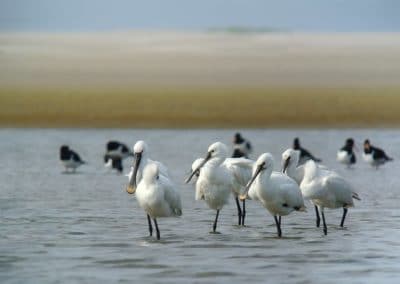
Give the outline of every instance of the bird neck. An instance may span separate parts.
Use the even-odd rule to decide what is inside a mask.
[[[313,160],[309,160],[304,166],[304,176],[303,180],[309,181],[315,178],[315,177],[318,173],[318,169],[316,164]]]

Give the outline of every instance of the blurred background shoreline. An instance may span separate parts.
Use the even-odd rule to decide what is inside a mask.
[[[134,30],[122,32],[60,33],[0,32],[0,127],[68,127],[169,128],[306,127],[398,127],[400,122],[400,81],[400,33],[310,33],[243,31],[199,31],[191,32]]]

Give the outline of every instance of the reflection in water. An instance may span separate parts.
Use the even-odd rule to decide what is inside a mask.
[[[247,202],[247,227],[238,227],[235,206],[232,202],[220,212],[219,234],[209,234],[213,213],[201,202],[195,202],[193,186],[183,183],[192,161],[205,153],[208,145],[217,140],[230,144],[233,131],[225,130],[180,131],[168,130],[22,130],[0,129],[0,149],[2,156],[0,167],[1,192],[0,201],[1,226],[0,235],[0,282],[49,283],[60,281],[89,282],[158,281],[164,283],[207,281],[263,282],[266,278],[272,282],[299,283],[375,283],[379,281],[395,283],[400,276],[400,242],[398,237],[400,214],[398,204],[399,164],[395,161],[376,170],[359,160],[353,169],[349,170],[336,162],[336,152],[345,138],[351,136],[361,141],[366,137],[371,137],[396,157],[400,156],[400,133],[396,130],[280,130],[240,130],[251,140],[254,147],[253,159],[262,152],[271,152],[278,160],[282,151],[291,145],[293,137],[301,137],[304,144],[324,161],[327,166],[334,168],[352,182],[362,199],[349,212],[344,229],[339,227],[342,210],[330,210],[326,213],[329,235],[323,236],[322,230],[315,228],[313,211],[309,202],[307,214],[294,213],[283,220],[284,237],[278,240],[273,219],[258,203]],[[184,215],[180,218],[161,219],[159,224],[163,239],[158,241],[148,235],[146,219],[143,211],[138,206],[134,197],[125,193],[127,177],[107,172],[103,166],[102,155],[104,144],[110,137],[133,144],[136,140],[143,139],[147,141],[156,159],[165,162],[182,194]],[[62,174],[63,168],[58,162],[58,148],[63,143],[72,145],[89,163],[78,169],[79,174]],[[129,168],[130,160],[126,160],[125,169]]]

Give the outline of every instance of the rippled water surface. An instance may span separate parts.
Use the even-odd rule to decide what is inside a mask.
[[[305,147],[321,158],[327,166],[335,168],[353,184],[362,199],[349,212],[344,229],[339,227],[342,210],[327,210],[328,236],[324,236],[321,229],[314,228],[314,210],[308,202],[308,213],[295,213],[283,219],[283,239],[276,238],[276,229],[271,215],[257,203],[247,202],[247,227],[236,227],[236,209],[233,201],[221,211],[218,234],[209,234],[215,214],[204,202],[194,200],[193,185],[184,185],[183,181],[194,159],[204,155],[208,145],[218,139],[230,145],[234,132],[229,130],[26,130],[2,129],[0,133],[0,217],[0,283],[139,283],[143,281],[157,283],[225,283],[229,282],[314,283],[400,283],[400,212],[399,208],[400,186],[400,130],[242,130],[244,136],[250,138],[255,149],[253,157],[263,152],[271,152],[278,160],[281,152],[288,147],[295,136],[299,136]],[[128,195],[124,189],[128,178],[108,172],[103,168],[102,159],[106,140],[115,139],[131,144],[142,138],[150,145],[152,158],[165,162],[182,194],[184,215],[180,218],[159,219],[162,241],[148,237],[147,222],[144,211],[139,208],[134,196]],[[359,161],[354,169],[348,170],[335,161],[336,152],[346,137],[355,137],[360,149],[362,140],[368,137],[396,159],[377,171],[364,164],[358,152]],[[58,149],[61,144],[70,144],[89,164],[80,168],[77,174],[62,174],[63,170],[58,160]],[[131,161],[125,160],[125,173]]]

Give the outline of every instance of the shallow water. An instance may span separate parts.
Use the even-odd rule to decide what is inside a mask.
[[[297,212],[283,218],[283,239],[276,238],[276,230],[272,216],[256,202],[247,202],[246,228],[235,226],[237,219],[234,201],[222,210],[218,227],[219,234],[209,234],[215,213],[200,201],[194,201],[193,185],[185,185],[183,181],[189,170],[192,160],[205,154],[207,146],[217,140],[230,144],[234,132],[229,130],[26,130],[4,129],[0,131],[0,149],[2,160],[0,167],[0,229],[0,283],[97,283],[136,282],[170,283],[259,282],[267,280],[273,283],[378,283],[398,283],[400,278],[400,235],[399,184],[400,130],[242,130],[243,134],[251,140],[255,150],[252,156],[268,151],[278,160],[281,152],[288,147],[295,136],[299,136],[305,147],[323,159],[324,164],[336,169],[352,183],[363,200],[349,211],[344,229],[339,227],[342,210],[327,210],[328,235],[324,236],[321,229],[314,228],[314,211],[309,203],[307,213]],[[166,164],[182,194],[184,215],[180,218],[159,219],[162,241],[148,237],[147,221],[135,198],[124,191],[128,178],[105,171],[101,160],[106,141],[116,139],[132,145],[137,139],[147,140],[153,156]],[[355,137],[360,149],[363,139],[370,138],[373,143],[384,148],[396,160],[377,170],[364,164],[358,152],[358,162],[354,169],[348,170],[334,160],[336,152],[347,137]],[[89,162],[80,168],[77,174],[62,174],[63,169],[58,161],[58,149],[61,144],[68,144]],[[126,160],[125,167],[127,173],[130,161]]]

